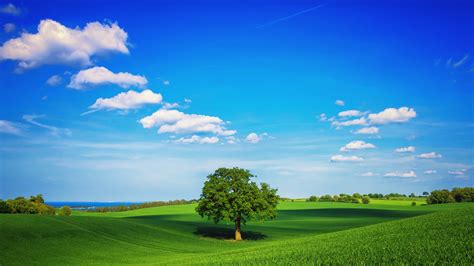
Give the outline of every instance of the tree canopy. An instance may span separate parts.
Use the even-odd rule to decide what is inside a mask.
[[[221,220],[235,222],[235,240],[242,240],[240,226],[250,220],[272,219],[276,217],[276,208],[279,199],[276,189],[272,189],[267,183],[261,183],[259,187],[255,182],[251,181],[251,177],[255,177],[249,170],[238,168],[220,168],[208,176],[203,188],[196,210],[202,217],[206,216],[217,224]]]

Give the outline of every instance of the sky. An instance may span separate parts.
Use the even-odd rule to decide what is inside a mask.
[[[251,170],[257,182],[267,182],[285,197],[348,193],[414,193],[452,187],[473,186],[474,147],[474,20],[474,1],[242,1],[2,1],[0,10],[0,199],[41,193],[48,201],[142,201],[198,198],[207,175],[220,167],[239,167]]]

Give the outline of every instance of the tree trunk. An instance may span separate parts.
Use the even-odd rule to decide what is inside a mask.
[[[235,224],[236,228],[235,235],[235,240],[238,241],[242,240],[241,231],[241,224],[240,217],[236,219]]]

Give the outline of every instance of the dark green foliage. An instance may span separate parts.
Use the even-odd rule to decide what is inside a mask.
[[[314,196],[310,196],[307,200],[309,202],[317,202],[318,201],[318,197],[313,195]]]
[[[334,201],[333,197],[330,195],[324,195],[320,197],[319,201],[324,202],[330,202]]]
[[[382,198],[384,198],[384,195],[379,193],[370,193],[369,192],[368,197],[377,199]]]
[[[421,194],[424,196],[428,196],[429,194],[430,193],[425,191]]]
[[[412,193],[408,196],[411,198],[413,198],[417,196],[413,193]]]
[[[59,215],[64,216],[70,216],[72,213],[72,209],[68,206],[64,206],[60,209],[59,214]]]
[[[449,190],[445,189],[441,190],[435,190],[431,192],[430,196],[428,196],[427,201],[428,204],[433,204],[450,203],[455,202],[455,201]]]
[[[351,196],[354,198],[358,199],[362,199],[362,195],[359,193],[355,193]]]
[[[277,189],[272,189],[268,184],[262,183],[260,187],[254,182],[250,181],[253,176],[248,170],[237,168],[219,168],[212,174],[208,176],[203,188],[202,193],[196,208],[197,213],[202,217],[206,216],[217,224],[220,220],[235,222],[236,226],[236,232],[240,230],[240,223],[245,223],[249,220],[256,219],[254,220],[271,219],[276,217],[276,208],[279,198],[276,193]]]
[[[362,199],[362,203],[365,204],[369,204],[370,202],[370,198],[368,196],[364,196]]]
[[[10,207],[9,206],[6,201],[4,201],[0,199],[0,213],[10,213],[11,211]]]
[[[44,203],[44,200],[41,194],[36,195],[38,196],[31,196],[28,200],[24,197],[18,197],[14,199],[10,199],[6,201],[0,200],[0,213],[5,213],[28,214],[41,214],[54,215],[56,210],[52,207]]]
[[[411,205],[412,206],[416,206],[416,202],[412,202]]]
[[[474,188],[472,187],[466,187],[464,188],[453,188],[452,191],[452,195],[456,202],[473,202],[474,200]]]

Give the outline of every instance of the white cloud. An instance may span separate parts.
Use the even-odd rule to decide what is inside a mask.
[[[20,37],[8,40],[0,48],[0,60],[17,60],[19,69],[26,69],[46,64],[88,65],[92,65],[91,57],[95,55],[110,52],[129,53],[127,46],[127,33],[115,23],[113,24],[102,24],[98,22],[92,22],[87,24],[84,29],[77,28],[69,28],[51,19],[45,19],[40,22],[38,26],[38,32],[34,34],[23,32]]]
[[[165,80],[164,79],[163,84],[167,86],[170,85],[170,81],[169,80]]]
[[[141,107],[147,104],[157,104],[162,102],[162,98],[161,94],[152,92],[151,90],[145,90],[141,92],[136,92],[131,90],[129,91],[120,93],[111,98],[100,98],[96,100],[94,104],[88,108],[95,110],[99,110],[103,109],[110,110],[116,109],[123,110],[136,109]]]
[[[417,177],[415,172],[411,170],[407,172],[399,172],[397,171],[393,172],[389,172],[384,175],[386,177],[399,177],[410,178]]]
[[[215,137],[216,136],[210,137],[202,137],[195,135],[191,136],[193,137],[187,138],[181,138],[174,141],[172,142],[178,143],[193,144],[191,143],[202,144],[215,144],[219,142],[219,138]]]
[[[449,67],[456,68],[461,66],[466,63],[470,56],[469,54],[465,54],[458,62],[452,60],[454,59],[450,58],[447,62],[447,66]]]
[[[0,120],[0,133],[15,135],[22,135],[23,133],[21,129],[16,123],[4,120]]]
[[[424,153],[417,156],[417,158],[424,159],[435,159],[442,158],[442,155],[435,152],[431,152],[429,153]]]
[[[15,6],[14,4],[10,3],[6,5],[1,7],[0,9],[0,13],[8,14],[16,16],[21,14],[21,9]]]
[[[378,134],[379,132],[379,128],[375,127],[366,127],[362,128],[356,131],[355,134]]]
[[[164,102],[162,108],[163,109],[175,109],[183,107],[181,106],[177,103],[172,103]]]
[[[410,120],[411,119],[416,117],[416,113],[414,109],[406,107],[402,107],[398,109],[394,108],[388,108],[381,112],[376,114],[369,114],[368,118],[371,124],[380,124],[395,123],[393,122],[399,123],[406,122]]]
[[[376,176],[379,175],[374,173],[369,171],[369,172],[362,173],[361,176],[368,177]]]
[[[175,110],[160,109],[151,115],[143,118],[139,121],[144,128],[158,127],[158,133],[175,133],[179,134],[196,133],[213,133],[219,135],[228,136],[233,135],[237,132],[234,130],[229,130],[225,128],[225,122],[218,117],[194,114],[188,114]]]
[[[246,140],[247,142],[255,144],[260,142],[262,138],[255,133],[251,133],[247,135]]]
[[[328,119],[325,113],[323,113],[319,115],[319,120],[322,121],[326,121]]]
[[[435,174],[438,172],[435,170],[428,170],[424,171],[424,174]]]
[[[346,110],[348,111],[343,111],[338,114],[341,117],[351,117],[362,116],[363,114],[363,113],[357,110]]]
[[[16,25],[12,23],[5,23],[3,26],[4,32],[6,33],[10,33],[14,31],[15,31],[16,27]]]
[[[80,90],[85,88],[91,85],[95,85],[114,84],[119,86],[123,88],[136,87],[142,88],[148,83],[147,79],[143,76],[138,75],[134,75],[127,72],[114,73],[104,67],[94,67],[81,71],[71,77],[71,82],[67,87]]]
[[[226,139],[228,144],[235,144],[240,141],[239,139],[234,136],[227,136]]]
[[[330,161],[333,162],[358,162],[363,161],[363,158],[356,156],[347,156],[339,155],[335,155],[331,157]]]
[[[448,171],[448,173],[452,175],[463,176],[467,170],[468,169],[459,169],[461,170]]]
[[[27,122],[36,126],[49,130],[52,135],[54,136],[67,135],[67,136],[71,135],[71,131],[69,129],[65,128],[59,128],[54,126],[48,125],[42,123],[37,121],[39,118],[43,118],[46,116],[44,115],[23,115],[23,119]]]
[[[400,153],[416,152],[414,151],[416,150],[414,146],[409,146],[407,147],[402,147],[395,149],[395,152]]]
[[[371,144],[372,143],[367,143],[363,141],[357,140],[359,141],[353,141],[340,148],[340,151],[346,151],[355,150],[368,149],[375,148],[375,145]]]
[[[345,105],[344,101],[340,100],[336,100],[335,103],[336,105],[343,106]]]
[[[193,101],[190,99],[185,98],[184,101],[186,103],[190,103]]]
[[[61,76],[57,75],[54,75],[50,77],[46,82],[46,84],[50,85],[51,86],[56,86],[60,84],[61,84],[62,80]]]
[[[339,122],[341,121],[336,121],[332,122],[332,125],[335,126],[348,126],[359,125],[363,126],[367,125],[367,122],[365,118],[364,117],[360,117],[362,118],[347,121]]]

